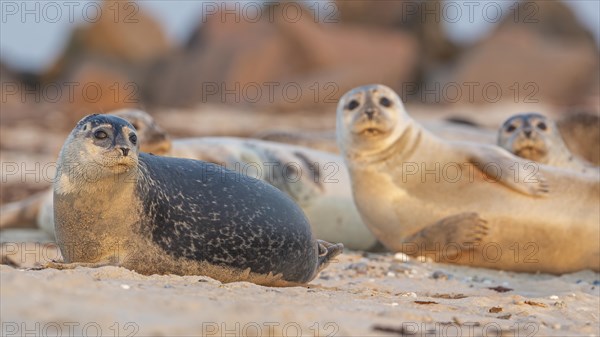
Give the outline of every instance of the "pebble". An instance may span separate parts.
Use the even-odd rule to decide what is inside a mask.
[[[417,296],[417,294],[413,292],[408,292],[406,293],[400,293],[399,296],[403,297],[407,297],[416,298]]]
[[[402,273],[406,274],[414,272],[413,271],[413,269],[408,266],[401,264],[397,263],[393,263],[389,266],[388,270],[391,272],[398,273]]]
[[[553,304],[555,307],[562,308],[566,308],[567,306],[565,302],[561,301],[558,301]]]
[[[390,277],[394,277],[397,275],[395,273],[391,272],[387,272],[386,276]]]
[[[557,300],[560,298],[556,295],[551,295],[549,298],[553,300]]]
[[[441,271],[436,271],[432,274],[432,278],[434,279],[438,279],[447,280],[449,277],[449,275]]]
[[[130,286],[126,284],[121,284],[120,286],[121,288],[126,290],[131,288],[130,287]]]
[[[394,259],[402,262],[406,262],[410,261],[410,257],[403,253],[399,252],[395,254],[394,255]]]
[[[416,260],[422,263],[432,263],[433,261],[433,259],[427,256],[419,256],[415,258],[417,259]]]
[[[364,262],[356,262],[358,263],[353,263],[348,266],[347,269],[351,269],[356,271],[357,273],[366,274],[368,270],[368,264]]]

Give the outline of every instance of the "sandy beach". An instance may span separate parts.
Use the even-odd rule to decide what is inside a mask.
[[[306,287],[276,288],[259,286],[244,282],[223,284],[207,277],[163,275],[144,276],[121,267],[81,268],[70,270],[43,269],[38,270],[23,268],[36,266],[46,258],[55,258],[58,253],[54,244],[5,245],[1,246],[5,262],[13,265],[0,265],[1,285],[0,289],[3,336],[242,336],[599,336],[600,274],[588,271],[558,276],[542,274],[524,274],[433,263],[430,258],[408,258],[402,254],[347,251]],[[14,265],[14,261],[22,261],[22,267]]]

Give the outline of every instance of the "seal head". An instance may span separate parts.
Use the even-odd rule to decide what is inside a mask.
[[[406,113],[403,105],[397,94],[387,86],[375,84],[356,88],[345,94],[339,101],[337,115],[337,137],[338,145],[344,154],[352,156],[368,156],[388,148],[398,140],[405,132],[412,121]]]
[[[562,144],[555,144],[557,137],[560,141],[560,136],[555,124],[545,116],[537,113],[518,114],[510,118],[503,124],[498,133],[498,145],[520,157],[528,159],[545,164],[549,163],[548,155],[552,146],[558,146]]]
[[[58,190],[55,192],[62,193],[69,192],[77,183],[103,180],[129,171],[137,167],[139,146],[136,130],[129,122],[116,116],[95,114],[87,116],[79,122],[68,137],[61,151],[57,173],[60,179],[68,179],[62,184],[57,184]]]

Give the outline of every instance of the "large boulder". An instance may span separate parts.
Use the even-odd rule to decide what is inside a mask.
[[[284,13],[284,5],[273,8],[265,7],[263,11],[272,15],[262,15],[259,20],[250,20],[246,17],[229,15],[222,17],[220,13],[207,17],[193,36],[186,51],[174,53],[171,57],[156,65],[155,71],[146,82],[150,85],[146,94],[151,103],[166,106],[188,106],[200,103],[229,103],[261,109],[290,110],[334,110],[338,98],[347,90],[355,86],[376,82],[399,88],[402,82],[413,80],[418,57],[418,43],[415,37],[400,31],[391,31],[370,27],[349,27],[341,25],[319,23],[305,7],[295,4],[300,14],[292,17]]]
[[[579,105],[589,96],[589,90],[599,79],[599,59],[598,48],[592,35],[583,26],[567,6],[557,1],[529,1],[520,3],[518,13],[524,14],[515,19],[515,11],[507,12],[505,18],[491,34],[463,56],[454,72],[442,85],[457,85],[462,88],[462,95],[458,99],[454,96],[450,99],[466,103],[494,103],[500,101],[520,103],[533,103],[540,102],[562,106]],[[535,15],[524,15],[533,11]],[[469,86],[474,89],[469,92]]]
[[[42,77],[42,86],[59,84],[63,89],[60,109],[67,111],[76,119],[87,113],[105,111],[141,104],[141,83],[144,73],[153,62],[170,51],[171,46],[159,23],[133,2],[106,0],[101,3],[101,15],[94,21],[76,28],[72,33],[64,52]]]

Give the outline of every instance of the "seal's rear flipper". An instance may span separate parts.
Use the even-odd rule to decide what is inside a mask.
[[[333,244],[322,240],[317,240],[319,257],[318,255],[318,267],[317,269],[319,272],[325,268],[333,258],[342,253],[344,247],[342,243]]]
[[[484,240],[488,239],[489,227],[487,221],[481,218],[478,213],[469,212],[467,213],[462,213],[446,217],[410,236],[403,240],[403,246],[407,247],[412,247],[411,252],[405,251],[406,254],[417,256],[425,256],[427,252],[436,251],[440,251],[440,247],[444,252],[444,257],[454,261],[457,255],[462,255],[462,251],[470,251],[481,245]],[[457,250],[449,249],[445,249],[452,246],[457,247]]]

